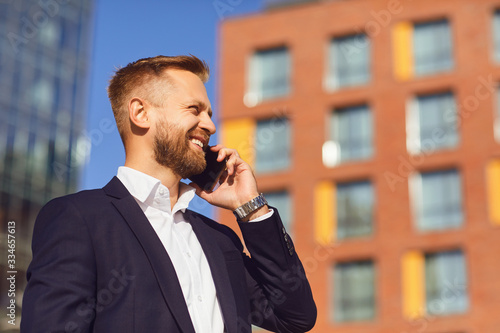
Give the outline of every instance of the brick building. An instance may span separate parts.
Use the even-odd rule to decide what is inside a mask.
[[[219,74],[220,138],[225,145],[235,147],[254,167],[261,188],[271,203],[279,208],[307,271],[319,310],[315,332],[375,332],[500,333],[500,282],[500,116],[500,0],[370,0],[290,2],[274,0],[263,13],[224,21],[220,29],[220,70]],[[231,226],[233,218],[230,213],[219,211],[219,219]]]

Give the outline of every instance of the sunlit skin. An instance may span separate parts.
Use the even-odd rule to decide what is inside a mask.
[[[125,144],[126,157],[125,166],[135,169],[159,179],[163,185],[169,189],[172,208],[178,200],[180,179],[184,178],[171,168],[159,163],[155,158],[154,148],[155,144],[155,138],[162,137],[162,131],[159,126],[166,123],[179,127],[182,138],[188,141],[189,148],[193,154],[188,154],[195,159],[203,159],[204,151],[199,145],[190,140],[195,139],[201,141],[205,147],[208,143],[209,137],[217,131],[212,119],[212,110],[204,84],[198,76],[188,71],[171,69],[166,71],[172,84],[169,88],[170,92],[161,103],[153,103],[142,97],[133,97],[129,99],[128,108],[131,129]],[[219,187],[213,193],[202,190],[194,184],[190,185],[196,188],[196,193],[212,205],[231,210],[231,211],[259,195],[255,177],[249,165],[241,159],[236,150],[217,145],[210,149],[218,153],[218,161],[226,160],[226,171],[221,178]],[[249,215],[245,220],[253,219],[269,212],[268,206],[264,206]]]

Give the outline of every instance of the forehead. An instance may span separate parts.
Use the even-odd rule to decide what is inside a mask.
[[[199,107],[203,110],[207,110],[211,116],[212,113],[211,106],[203,81],[195,74],[191,72],[183,70],[168,70],[165,74],[167,78],[168,84],[170,87],[169,101],[177,105],[179,107],[188,107],[195,105]]]
[[[201,79],[195,74],[189,71],[173,69],[168,69],[165,73],[167,80],[172,87],[175,92],[180,93],[189,93],[193,94],[206,95],[206,91],[205,86]]]

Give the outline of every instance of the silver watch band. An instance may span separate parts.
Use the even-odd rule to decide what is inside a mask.
[[[256,197],[248,202],[235,209],[233,212],[237,219],[243,219],[256,210],[263,206],[268,204],[267,200],[264,198],[263,194],[260,194],[260,195]]]

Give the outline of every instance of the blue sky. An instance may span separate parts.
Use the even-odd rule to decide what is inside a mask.
[[[87,133],[91,141],[91,153],[82,175],[80,189],[100,188],[106,184],[116,173],[118,167],[124,163],[124,151],[116,128],[106,92],[106,87],[109,79],[116,67],[125,65],[140,58],[160,55],[193,54],[207,61],[211,68],[212,75],[206,86],[208,94],[214,109],[214,118],[217,122],[217,104],[216,95],[217,79],[218,28],[223,19],[258,12],[262,5],[262,0],[189,0],[185,1],[177,0],[96,0],[95,17],[93,36],[94,40],[90,70],[90,82],[88,106]],[[212,211],[208,204],[197,198],[192,204],[192,208],[210,216]],[[215,142],[213,137],[211,144]]]

